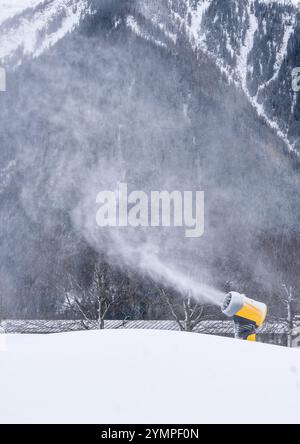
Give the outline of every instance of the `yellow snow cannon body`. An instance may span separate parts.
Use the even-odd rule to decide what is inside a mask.
[[[244,295],[236,292],[230,292],[226,297],[223,304],[222,311],[226,316],[234,319],[235,331],[235,338],[251,341],[256,341],[256,331],[265,321],[267,313],[267,306],[263,303],[250,299]]]

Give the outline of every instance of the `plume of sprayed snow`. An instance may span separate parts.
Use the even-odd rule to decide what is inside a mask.
[[[195,301],[201,304],[206,303],[222,306],[225,296],[225,294],[212,286],[200,281],[193,277],[187,271],[186,273],[175,266],[160,258],[158,248],[152,244],[140,244],[137,246],[133,246],[125,242],[123,238],[118,237],[116,250],[121,255],[124,262],[134,268],[139,270],[143,273],[149,275],[154,281],[167,287],[171,287],[183,296],[191,295]]]
[[[210,303],[221,306],[225,297],[224,293],[204,283],[199,282],[195,279],[177,268],[162,261],[159,257],[156,248],[152,245],[147,244],[145,245],[141,244],[137,247],[133,247],[119,238],[118,241],[119,250],[126,262],[130,264],[132,256],[139,259],[132,265],[138,266],[141,271],[148,274],[156,281],[161,283],[166,286],[169,286],[177,290],[180,294],[185,295],[190,294],[198,303]]]

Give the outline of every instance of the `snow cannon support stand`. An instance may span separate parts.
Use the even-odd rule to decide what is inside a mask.
[[[267,314],[267,306],[263,303],[258,302],[248,298],[244,295],[234,292],[230,292],[226,297],[223,304],[222,311],[226,316],[234,319],[235,331],[235,338],[251,341],[256,341],[256,334],[257,328],[261,326],[264,322]]]

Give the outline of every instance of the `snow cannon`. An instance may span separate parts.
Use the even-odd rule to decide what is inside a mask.
[[[223,304],[222,311],[226,316],[234,319],[235,331],[235,338],[251,341],[256,341],[256,334],[257,328],[261,326],[264,322],[267,314],[267,306],[263,303],[250,299],[244,295],[236,292],[230,292],[226,297]]]

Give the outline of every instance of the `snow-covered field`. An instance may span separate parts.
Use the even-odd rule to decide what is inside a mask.
[[[12,335],[7,337],[6,351],[0,353],[0,423],[159,423],[271,423],[300,422],[300,351],[215,337],[177,332],[151,331],[125,331],[112,330],[49,335]]]
[[[1,352],[7,351],[6,350],[6,336],[2,334],[1,334],[2,332],[0,327],[0,353]],[[1,358],[0,361],[1,363]]]

